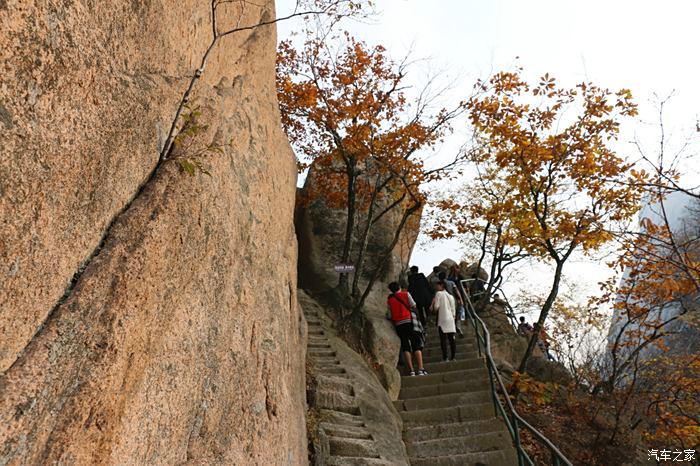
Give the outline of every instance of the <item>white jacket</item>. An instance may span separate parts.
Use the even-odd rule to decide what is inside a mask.
[[[433,310],[438,313],[438,325],[441,329],[443,333],[455,333],[456,329],[455,325],[456,309],[455,300],[453,296],[446,291],[442,290],[437,292],[434,298],[432,306]]]

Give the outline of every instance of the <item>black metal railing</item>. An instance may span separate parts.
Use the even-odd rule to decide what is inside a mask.
[[[461,280],[460,285],[463,297],[465,300],[465,296],[479,297],[480,298],[485,294],[487,281],[479,278],[471,278],[469,279]],[[493,297],[497,296],[496,291],[498,292],[498,300],[503,307],[506,315],[508,318],[515,333],[518,333],[518,323],[516,315],[505,294],[502,288],[499,286],[494,289]],[[465,283],[468,290],[470,290],[469,295],[465,288]],[[475,286],[478,282],[479,286]]]
[[[522,447],[520,435],[521,429],[524,428],[531,433],[534,438],[549,451],[552,466],[573,466],[571,462],[559,451],[555,445],[540,432],[524,420],[515,409],[491,354],[491,338],[487,327],[475,310],[470,295],[464,291],[464,284],[460,283],[461,292],[465,295],[466,312],[474,329],[479,357],[483,354],[487,367],[495,414],[504,420],[516,449],[519,466],[536,466],[535,462],[529,457]],[[498,396],[499,391],[502,395],[502,399]]]

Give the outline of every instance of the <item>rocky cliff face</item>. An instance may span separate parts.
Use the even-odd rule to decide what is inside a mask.
[[[280,128],[274,85],[275,32],[271,26],[226,37],[214,51],[193,97],[209,127],[201,141],[225,145],[224,154],[208,155],[203,161],[212,176],[187,176],[173,163],[166,163],[151,177],[178,102],[209,41],[211,32],[210,2],[190,0],[153,2],[113,1],[22,2],[0,1],[0,57],[3,67],[0,89],[0,324],[0,464],[302,464],[306,461],[304,420],[304,354],[304,324],[296,305],[296,245],[292,223],[295,177],[294,157]],[[252,24],[274,16],[273,0],[253,4],[225,3],[217,17],[221,30],[237,23]]]

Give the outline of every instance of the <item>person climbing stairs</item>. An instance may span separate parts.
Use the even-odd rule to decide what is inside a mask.
[[[402,386],[398,400],[393,403],[403,419],[403,436],[411,465],[422,466],[472,465],[477,466],[509,466],[518,464],[516,452],[504,422],[495,415],[487,370],[483,358],[478,356],[473,329],[465,329],[463,338],[457,340],[456,361],[443,362],[437,327],[430,327],[424,354],[425,367],[430,375],[421,377],[413,376],[402,376]]]

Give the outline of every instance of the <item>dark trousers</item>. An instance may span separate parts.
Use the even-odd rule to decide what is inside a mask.
[[[416,308],[418,317],[424,329],[426,328],[427,322],[427,318],[428,312],[427,312],[429,305],[426,305],[418,303]]]
[[[455,358],[456,348],[455,333],[444,333],[440,327],[439,329],[439,334],[442,353],[443,359],[448,359],[447,352],[447,342],[449,341],[450,348],[451,354],[450,360]]]

